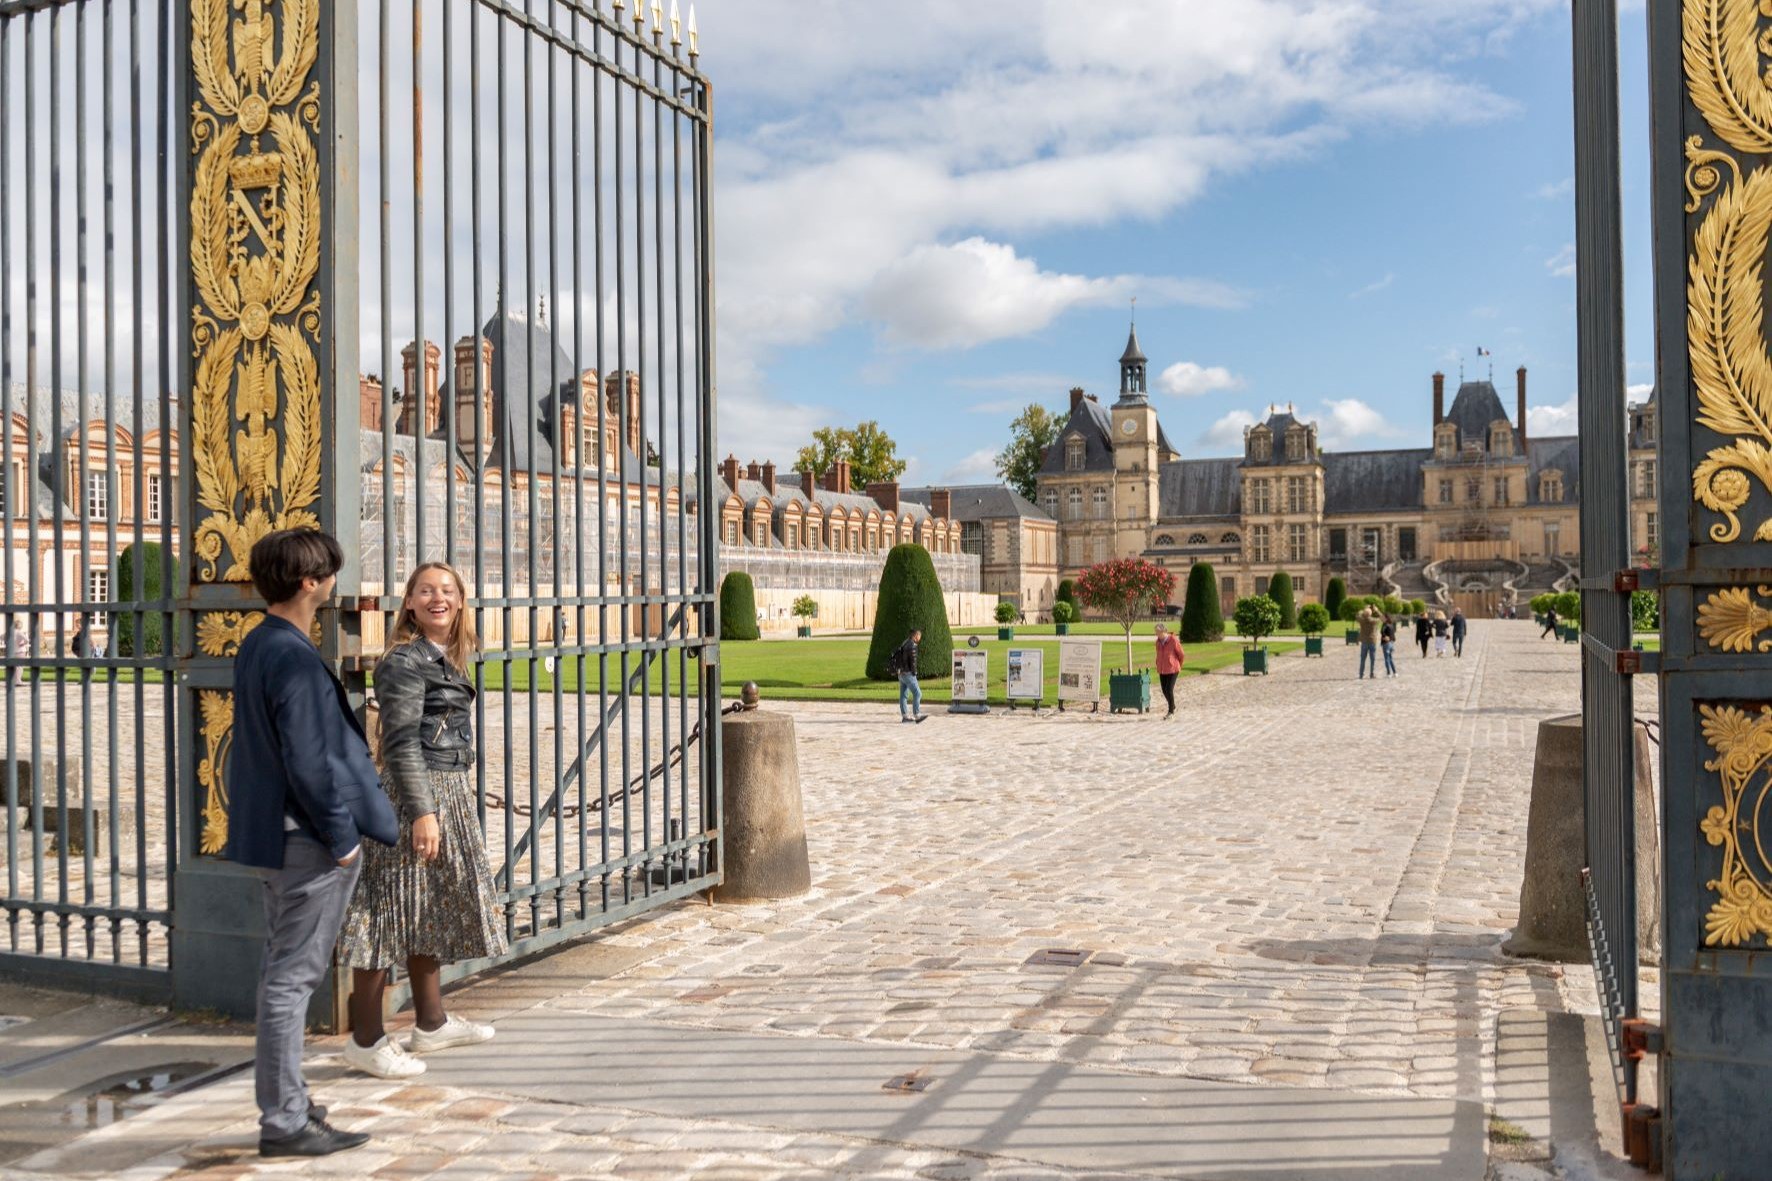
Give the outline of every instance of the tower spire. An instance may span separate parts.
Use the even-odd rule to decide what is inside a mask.
[[[1135,318],[1130,323],[1128,340],[1120,361],[1121,376],[1120,401],[1144,401],[1148,394],[1146,365],[1148,360],[1139,345],[1136,334]],[[1135,297],[1133,297],[1133,313],[1135,317]]]

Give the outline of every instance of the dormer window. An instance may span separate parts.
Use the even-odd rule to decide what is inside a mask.
[[[1435,427],[1435,452],[1437,458],[1450,458],[1455,454],[1457,446],[1457,429],[1455,424],[1449,423],[1442,423]]]
[[[1080,436],[1073,436],[1065,441],[1065,467],[1067,471],[1075,472],[1084,470],[1086,453],[1086,447],[1084,439]]]
[[[1492,456],[1507,457],[1513,455],[1513,431],[1511,425],[1505,421],[1499,421],[1491,425],[1490,431],[1489,450]]]
[[[1305,431],[1300,427],[1295,426],[1287,430],[1285,443],[1287,460],[1293,462],[1300,462],[1306,458],[1305,439]]]
[[[1563,484],[1562,473],[1554,468],[1541,473],[1539,484],[1539,497],[1542,502],[1561,502],[1563,498]]]
[[[1265,462],[1271,458],[1271,433],[1264,427],[1258,427],[1251,433],[1249,441],[1249,458],[1254,461]]]

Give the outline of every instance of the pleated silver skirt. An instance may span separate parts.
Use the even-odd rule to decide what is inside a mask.
[[[364,866],[340,935],[341,958],[353,968],[403,967],[410,956],[428,956],[448,964],[501,954],[508,950],[499,906],[478,820],[470,772],[434,769],[430,772],[442,847],[434,860],[421,859],[413,850],[411,818],[401,814],[400,842],[391,848],[367,839],[363,841]]]

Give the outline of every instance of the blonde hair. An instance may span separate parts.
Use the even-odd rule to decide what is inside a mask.
[[[457,570],[443,562],[432,561],[419,565],[408,579],[395,625],[392,641],[395,646],[425,636],[408,603],[414,594],[419,578],[430,571],[441,571],[452,579],[461,595],[462,604],[443,649],[445,658],[452,667],[465,675],[481,649],[468,601],[468,593],[465,581]]]

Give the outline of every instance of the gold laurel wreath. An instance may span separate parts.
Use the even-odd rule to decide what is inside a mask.
[[[1758,802],[1748,806],[1753,779],[1760,777],[1758,796],[1763,798],[1772,788],[1772,707],[1763,706],[1753,713],[1735,707],[1703,705],[1699,709],[1704,737],[1719,757],[1705,762],[1704,769],[1720,774],[1724,803],[1710,808],[1700,826],[1708,845],[1724,850],[1720,876],[1706,884],[1720,895],[1706,917],[1705,946],[1737,947],[1757,935],[1772,935],[1772,893],[1747,865],[1745,845],[1761,848],[1753,817],[1758,813]]]

